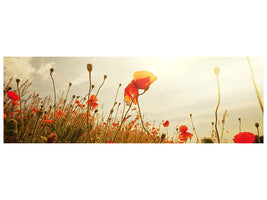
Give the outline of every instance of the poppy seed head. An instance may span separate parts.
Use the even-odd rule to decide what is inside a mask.
[[[20,79],[16,79],[16,82],[19,83],[20,81]]]
[[[54,68],[50,68],[50,73],[53,73],[54,72]]]
[[[87,69],[90,73],[92,70],[92,64],[87,64]]]
[[[220,72],[220,68],[219,67],[215,67],[217,68],[214,68],[214,73],[218,76]]]
[[[258,128],[259,127],[259,123],[255,123],[255,127]]]

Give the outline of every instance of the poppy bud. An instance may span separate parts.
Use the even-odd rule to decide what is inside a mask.
[[[87,64],[87,69],[90,73],[92,70],[92,64]]]
[[[241,121],[241,118],[238,118],[239,121]]]
[[[20,79],[16,79],[16,82],[19,83],[20,81]]]
[[[96,85],[92,85],[92,90],[95,86]]]
[[[72,86],[72,83],[69,83],[69,87]]]
[[[214,122],[212,122],[212,125],[214,125]]]
[[[120,88],[122,84],[120,82],[119,86]]]
[[[97,109],[93,112],[97,113],[98,111],[98,109]]]
[[[104,79],[108,78],[107,77],[107,75],[104,75]]]
[[[72,96],[74,100],[75,96],[75,95]]]
[[[54,68],[50,68],[50,73],[53,73],[54,72]]]
[[[219,72],[220,74],[220,69],[221,68],[218,67],[214,68],[214,72],[218,77]]]
[[[255,123],[255,127],[258,128],[259,127],[259,123]]]
[[[80,96],[75,97],[78,99]]]
[[[165,139],[166,135],[167,134],[162,134],[161,137],[161,142]]]
[[[10,87],[8,87],[8,91],[11,90],[13,89]]]
[[[112,114],[114,110],[112,108],[110,111],[110,114]]]
[[[192,117],[192,114],[190,112],[190,117]]]

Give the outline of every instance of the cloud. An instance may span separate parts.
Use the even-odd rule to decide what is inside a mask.
[[[31,79],[31,74],[36,71],[35,70],[32,65],[32,58],[30,57],[5,57],[4,60],[4,81],[7,82],[11,77],[18,78],[22,80]]]
[[[49,71],[51,67],[54,67],[55,63],[56,62],[50,62],[48,63],[42,63],[39,68],[36,72],[38,74],[45,80],[49,78],[50,77],[46,75],[49,74]]]

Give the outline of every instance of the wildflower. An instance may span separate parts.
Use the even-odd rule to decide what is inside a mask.
[[[106,125],[108,123],[104,122],[103,121],[103,125]]]
[[[12,91],[8,91],[7,94],[8,97],[13,100],[18,101],[19,100],[19,96],[14,92]]]
[[[83,108],[83,104],[78,104],[79,107]]]
[[[117,126],[119,124],[113,123],[112,124],[113,126]]]
[[[56,117],[60,119],[63,115],[66,115],[62,110],[58,110]]]
[[[80,103],[79,100],[75,100],[75,103],[78,104]]]
[[[239,134],[235,135],[233,141],[236,143],[253,143],[255,140],[255,135],[253,133],[247,132],[240,132]]]
[[[85,133],[83,133],[82,136],[85,136]]]
[[[151,134],[156,135],[157,133],[157,131],[155,130],[151,132],[153,133]]]
[[[15,110],[19,113],[22,111],[19,110]]]
[[[57,137],[56,133],[54,132],[50,134],[47,138],[47,143],[54,143],[56,141]]]
[[[193,137],[193,134],[192,134],[188,132],[182,132],[178,137],[178,139],[184,141],[182,140],[186,140]]]
[[[37,113],[35,112],[37,112],[37,108],[34,107],[32,111],[33,112]]]
[[[9,115],[14,115],[14,112],[9,112]]]
[[[182,125],[179,127],[179,131],[182,133],[187,131],[188,129],[188,127],[184,125]]]
[[[169,125],[169,121],[167,119],[163,124],[164,127],[168,127]]]
[[[17,101],[13,100],[12,103],[14,106],[18,107],[19,105],[19,103]]]
[[[96,103],[98,100],[95,95],[91,95],[90,99],[89,100],[89,106],[92,107],[92,110],[97,108],[98,106],[98,104]],[[88,104],[88,101],[85,103]]]
[[[4,116],[2,117],[6,118],[7,116],[4,112]]]
[[[73,112],[76,116],[77,112],[77,111],[73,111]]]
[[[139,92],[138,89],[142,89],[147,90],[152,83],[157,79],[157,77],[151,73],[146,71],[139,71],[134,73],[134,78],[131,82],[131,83],[126,86],[124,93],[124,101],[129,104],[132,100],[135,105],[137,104]]]

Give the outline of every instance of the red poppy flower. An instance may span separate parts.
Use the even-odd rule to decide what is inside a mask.
[[[181,132],[183,133],[179,134],[178,139],[183,140],[181,141],[186,140],[193,137],[193,134],[192,134],[188,132]]]
[[[103,121],[103,125],[106,125],[108,123],[104,122]]]
[[[83,108],[83,104],[78,104],[79,107]]]
[[[4,116],[2,117],[6,118],[7,116],[4,112]]]
[[[186,132],[188,129],[188,127],[184,125],[181,125],[179,128],[179,130],[182,134],[182,132]]]
[[[75,103],[78,104],[80,103],[79,100],[75,100]]]
[[[112,123],[113,126],[117,126],[117,124],[116,123]]]
[[[9,115],[14,115],[14,112],[9,112]]]
[[[7,95],[10,99],[18,101],[19,100],[19,96],[14,92],[13,91],[9,91],[8,90]]]
[[[96,96],[95,95],[91,95],[90,99],[89,100],[89,106],[92,107],[92,110],[97,108],[98,106],[98,104],[96,103],[98,100]],[[88,104],[88,101],[85,103]]]
[[[37,112],[37,108],[33,108],[32,112],[36,112],[35,113]]]
[[[255,140],[255,135],[253,133],[247,132],[240,132],[239,134],[235,135],[233,141],[236,143],[253,143]]]
[[[13,100],[12,103],[14,106],[18,107],[19,105],[19,103],[17,101]]]
[[[22,111],[19,110],[15,110],[19,113]]]
[[[62,110],[58,110],[56,117],[60,119],[63,115],[66,115]]]
[[[84,132],[82,135],[83,136],[85,136]]]
[[[167,119],[163,124],[164,127],[168,127],[169,125],[169,121]]]
[[[148,89],[151,84],[157,79],[157,77],[151,73],[147,71],[139,71],[134,73],[134,78],[131,82],[131,83],[126,86],[124,93],[124,101],[129,104],[132,100],[135,105],[137,104],[139,92],[138,89]]]

